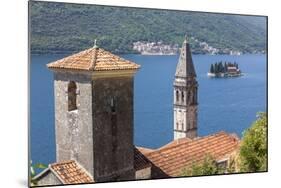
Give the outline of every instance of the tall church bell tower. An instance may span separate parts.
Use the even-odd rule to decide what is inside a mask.
[[[189,43],[186,36],[181,49],[181,50],[179,59],[176,70],[174,84],[174,140],[187,137],[192,139],[197,137],[197,105],[198,107],[197,98],[198,84],[196,80],[196,74],[193,63]]]
[[[57,162],[72,160],[78,161],[93,178],[95,182],[115,181],[124,180],[131,180],[135,178],[134,161],[133,128],[133,107],[134,75],[140,66],[113,54],[95,45],[94,47],[78,53],[48,64],[48,68],[54,72],[55,120],[56,142],[56,158]]]

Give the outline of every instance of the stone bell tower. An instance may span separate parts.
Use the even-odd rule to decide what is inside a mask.
[[[197,107],[198,105],[197,100],[197,96],[198,84],[196,80],[196,74],[193,63],[189,45],[187,37],[186,37],[183,43],[181,50],[179,59],[176,70],[174,84],[174,140],[181,138],[187,137],[192,139],[197,137]]]
[[[57,162],[68,160],[76,160],[92,175],[95,182],[126,180],[133,180],[135,175],[134,168],[133,122],[133,105],[134,75],[140,66],[134,63],[117,56],[95,45],[94,47],[51,63],[46,66],[54,72],[55,122],[56,146],[56,156]]]

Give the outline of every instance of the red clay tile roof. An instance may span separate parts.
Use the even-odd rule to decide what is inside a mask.
[[[151,167],[151,164],[149,160],[147,160],[147,159],[136,147],[134,150],[134,169],[136,170],[140,170],[146,168]]]
[[[210,155],[217,160],[219,160],[226,157],[237,150],[239,146],[239,140],[236,136],[228,134],[224,132],[220,132],[213,135],[209,135],[205,137],[194,139],[192,140],[187,138],[181,139],[178,141],[176,140],[152,152],[147,153],[143,153],[146,158],[152,162],[152,177],[157,178],[168,177],[172,177],[179,176],[180,172],[185,168],[191,166],[195,162],[203,162],[206,155]]]
[[[148,148],[138,146],[136,147],[141,153],[145,154],[155,151],[154,149]]]
[[[83,51],[69,56],[51,63],[47,64],[47,67],[53,69],[65,69],[80,70],[95,71],[116,70],[121,70],[136,69],[140,68],[140,65],[124,59],[105,50],[101,48],[95,47],[91,48]]]
[[[71,184],[86,183],[90,183],[94,182],[94,181],[90,174],[88,174],[86,170],[81,167],[76,161],[73,160],[62,162],[50,164],[50,169],[57,177],[64,184]]]
[[[169,143],[159,148],[160,149],[168,147],[177,145],[183,143],[190,141],[192,141],[192,139],[188,138],[179,138],[179,139],[172,141]]]

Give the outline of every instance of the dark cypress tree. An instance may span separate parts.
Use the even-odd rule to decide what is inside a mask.
[[[213,64],[211,64],[210,71],[210,73],[214,73],[214,68]]]
[[[219,71],[220,73],[223,72],[223,65],[221,61],[219,64]]]
[[[214,71],[217,75],[218,71],[218,65],[219,64],[215,63],[214,70]]]
[[[227,71],[227,65],[225,61],[224,65],[224,69],[226,73]]]

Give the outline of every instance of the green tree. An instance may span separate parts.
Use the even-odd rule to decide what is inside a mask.
[[[217,75],[218,71],[218,65],[219,64],[215,63],[214,68],[214,73],[216,73]]]
[[[210,71],[210,73],[214,73],[214,68],[213,64],[211,64]]]
[[[218,66],[219,67],[218,70],[219,68],[219,73],[220,73],[224,72],[223,67],[223,65],[221,61]]]
[[[181,45],[183,41],[183,36],[187,33],[199,41],[196,41],[190,38],[190,42],[195,53],[207,53],[198,43],[204,41],[211,46],[220,49],[220,54],[225,48],[229,48],[229,41],[231,41],[231,48],[243,51],[244,52],[256,50],[260,51],[265,49],[266,42],[265,33],[266,19],[259,17],[251,18],[259,22],[252,22],[248,16],[221,15],[214,14],[161,10],[114,7],[88,5],[84,5],[41,2],[31,1],[30,6],[31,39],[30,41],[32,53],[60,53],[78,51],[91,47],[94,43],[94,39],[98,39],[98,45],[107,50],[117,53],[134,53],[132,47],[134,42],[139,41],[156,42],[161,40],[166,44],[176,44]]]
[[[185,168],[181,171],[180,176],[193,176],[208,175],[221,174],[223,173],[225,169],[219,168],[217,165],[215,160],[212,156],[208,155],[207,155],[202,163],[196,162],[198,163],[193,163],[191,167],[187,168]]]
[[[224,62],[224,69],[226,73],[227,71],[227,64],[228,63]]]
[[[37,181],[32,178],[34,178],[36,174],[35,169],[43,169],[47,168],[47,165],[40,163],[34,164],[33,165],[31,160],[30,169],[30,174],[31,186],[35,186],[37,185]]]
[[[252,125],[252,126],[243,133],[243,137],[241,141],[240,151],[239,156],[239,167],[241,172],[251,172],[266,171],[267,169],[267,126],[268,128],[267,121],[267,114],[265,113],[258,113],[257,118],[257,119]]]
[[[237,63],[235,61],[235,65],[238,70],[239,68],[239,67]]]

